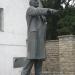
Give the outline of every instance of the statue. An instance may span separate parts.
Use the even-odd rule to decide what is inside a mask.
[[[49,14],[48,13],[52,14],[57,12],[58,10],[51,9],[47,8],[43,8],[39,7],[39,3],[38,0],[30,0],[29,5],[30,3],[30,6],[27,11],[26,16],[28,31],[27,32],[28,36],[27,43],[27,57],[26,61],[27,61],[22,71],[21,75],[30,75],[30,72],[32,68],[33,64],[34,64],[35,71],[35,75],[41,75],[42,69],[42,64],[46,57],[45,45],[45,41],[46,29],[46,20],[45,15]]]

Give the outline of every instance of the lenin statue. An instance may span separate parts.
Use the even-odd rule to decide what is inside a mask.
[[[56,10],[48,8],[43,8],[39,7],[39,1],[37,0],[30,0],[29,3],[30,6],[27,11],[26,14],[27,28],[28,28],[27,31],[27,57],[26,61],[27,61],[21,73],[21,75],[30,75],[31,70],[34,63],[35,75],[41,75],[42,73],[42,65],[43,59],[44,61],[46,57],[45,44],[46,29],[46,27],[47,23],[46,25],[46,20],[45,16],[50,13],[51,14],[53,14],[59,11],[57,10]]]

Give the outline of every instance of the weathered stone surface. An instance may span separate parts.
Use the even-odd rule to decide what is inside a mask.
[[[60,73],[63,73],[60,75],[75,75],[75,67],[74,69],[75,63],[75,58],[74,60],[75,56],[75,42],[74,38],[75,40],[75,36],[71,35],[65,35],[67,36],[63,36],[59,37],[59,57],[60,69]]]

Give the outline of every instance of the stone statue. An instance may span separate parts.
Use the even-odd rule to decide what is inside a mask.
[[[58,11],[56,10],[47,8],[43,8],[39,7],[39,3],[38,0],[30,0],[30,3],[29,1],[30,6],[27,11],[26,16],[28,31],[27,32],[28,36],[27,43],[27,60],[25,61],[27,61],[22,71],[21,75],[30,75],[30,72],[33,65],[34,64],[35,71],[35,75],[41,75],[42,69],[42,63],[44,59],[45,61],[46,56],[45,45],[45,41],[46,27],[46,20],[45,15],[47,15],[50,11],[50,14],[56,13]]]

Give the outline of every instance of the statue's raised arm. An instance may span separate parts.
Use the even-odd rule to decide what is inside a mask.
[[[30,3],[29,4],[30,4],[30,7],[28,8],[27,13],[28,15],[36,16],[36,15],[39,16],[39,15],[46,15],[49,14],[49,11],[51,14],[53,14],[59,11],[58,10],[52,9],[51,8],[42,8],[42,7],[38,6],[38,2],[37,1],[35,3],[33,2],[34,0],[30,0]],[[35,4],[35,5],[34,5]]]

